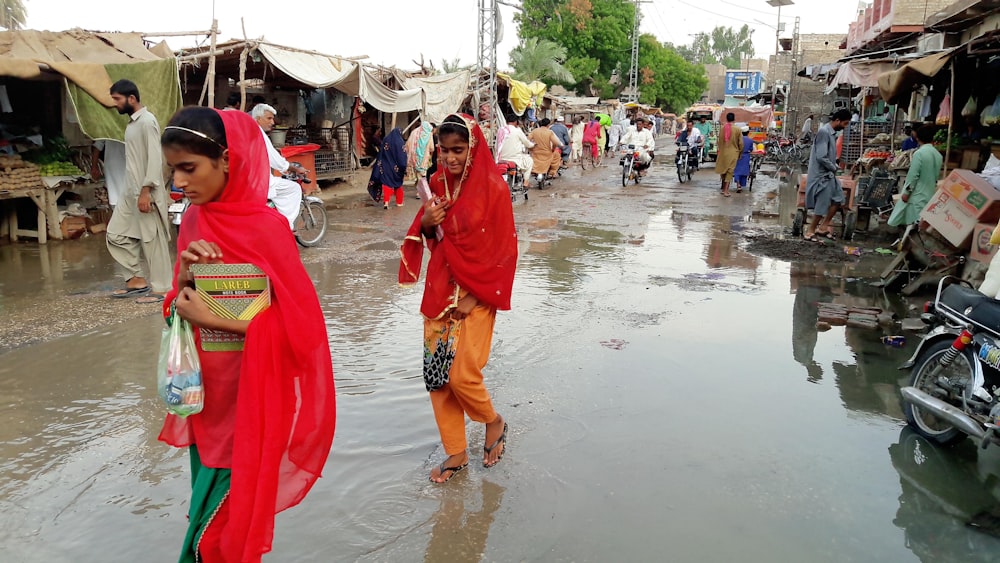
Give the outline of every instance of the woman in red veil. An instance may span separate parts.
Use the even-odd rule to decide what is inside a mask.
[[[507,424],[494,408],[485,386],[482,370],[488,361],[497,310],[509,310],[517,256],[517,242],[509,189],[496,169],[492,155],[479,125],[467,115],[451,115],[440,125],[438,133],[438,170],[430,180],[431,196],[417,214],[401,247],[400,284],[414,284],[419,279],[424,246],[431,252],[427,270],[421,312],[424,317],[425,363],[425,381],[431,391],[427,373],[444,355],[436,353],[441,345],[450,350],[454,358],[446,369],[449,382],[429,393],[447,459],[431,471],[430,480],[443,484],[468,465],[465,417],[486,425],[483,465],[490,468],[502,459],[507,443]]]
[[[180,562],[257,562],[271,549],[275,514],[300,502],[320,475],[332,443],[335,421],[334,381],[325,324],[315,289],[301,262],[286,220],[266,204],[269,171],[264,142],[258,125],[244,112],[221,112],[208,108],[193,107],[180,110],[165,128],[161,139],[166,159],[174,171],[174,182],[191,201],[180,231],[174,284],[164,303],[165,316],[172,307],[195,326],[246,335],[242,352],[205,352],[198,341],[205,398],[204,411],[186,418],[168,415],[158,438],[174,447],[189,447],[193,480],[188,529]],[[213,314],[192,289],[189,265],[199,263],[254,264],[270,279],[271,305],[249,321],[225,320]]]

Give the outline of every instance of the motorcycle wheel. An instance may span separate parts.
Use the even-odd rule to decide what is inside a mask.
[[[320,242],[324,236],[328,225],[328,219],[325,207],[321,202],[311,201],[301,207],[299,218],[296,222],[296,233],[295,237],[298,243],[304,247],[310,247],[314,246]]]
[[[623,165],[622,178],[622,186],[626,187],[629,179],[632,173],[633,165],[632,161],[628,161]]]
[[[918,358],[911,373],[910,386],[941,399],[932,391],[941,389],[933,382],[939,377],[961,382],[962,387],[966,385],[971,377],[975,360],[967,349],[958,355],[949,366],[940,370],[935,374],[931,371],[940,358],[951,346],[951,341],[947,340],[932,345]],[[943,446],[955,445],[966,438],[965,434],[950,424],[939,419],[932,414],[921,411],[919,407],[904,401],[903,412],[909,426],[926,439]]]
[[[685,174],[687,173],[688,167],[686,162],[682,160],[682,161],[677,164],[678,177],[679,183],[685,183]]]
[[[692,179],[692,170],[689,166],[687,169],[686,176],[687,174],[687,180],[689,183]]]

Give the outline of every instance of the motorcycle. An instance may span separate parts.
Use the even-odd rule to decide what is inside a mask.
[[[691,180],[693,172],[698,168],[698,156],[697,151],[692,151],[687,144],[679,144],[677,147],[677,152],[675,156],[675,163],[678,174],[678,178],[681,183]]]
[[[515,163],[510,161],[501,161],[497,163],[498,169],[508,185],[510,192],[512,202],[516,200],[518,195],[523,194],[524,201],[528,199],[528,191],[524,183],[524,176]]]
[[[171,182],[170,192],[169,194],[171,201],[168,207],[168,220],[174,225],[175,235],[179,233],[183,215],[191,204],[184,194],[183,190],[176,189]]]
[[[306,195],[305,189],[301,189],[301,195],[300,210],[295,222],[294,235],[298,244],[304,247],[311,247],[317,245],[323,238],[328,226],[328,219],[323,201],[318,197]],[[305,184],[310,184],[311,180],[304,174],[289,170],[280,177],[298,183],[301,188]],[[268,205],[274,207],[273,203],[269,200]]]
[[[983,450],[991,444],[1000,444],[1000,353],[1000,302],[977,291],[966,281],[947,275],[939,283],[934,301],[925,304],[925,313],[920,317],[930,328],[909,360],[900,369],[911,369],[910,385],[901,389],[904,415],[909,426],[922,436],[939,445],[948,446],[961,442],[968,436],[978,441]]]
[[[623,152],[620,161],[622,168],[622,187],[627,186],[629,180],[633,180],[637,185],[640,181],[640,177],[639,173],[640,165],[638,161],[639,157],[639,152],[635,149],[635,145],[630,144]]]

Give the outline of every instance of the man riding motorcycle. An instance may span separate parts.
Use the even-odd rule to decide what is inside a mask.
[[[678,145],[686,144],[689,148],[690,153],[698,155],[704,147],[705,143],[705,138],[701,133],[699,129],[695,127],[693,121],[688,121],[685,128],[678,137],[677,142]],[[693,166],[694,170],[698,168],[698,159],[695,157]]]
[[[498,163],[504,161],[514,162],[521,173],[525,183],[533,164],[533,158],[524,151],[534,148],[534,144],[529,140],[519,126],[517,116],[510,110],[507,125],[499,129],[497,138],[498,146],[496,159]]]
[[[655,140],[649,123],[647,119],[643,117],[636,118],[636,130],[628,132],[621,141],[621,145],[626,148],[630,145],[634,146],[639,155],[638,164],[639,164],[638,171],[641,176],[644,169],[650,166],[655,148]]]
[[[302,198],[302,188],[296,182],[272,175],[269,179],[268,199],[273,202],[276,210],[288,220],[291,230],[295,230],[295,221],[298,217]],[[267,133],[273,129],[276,111],[272,106],[262,103],[255,106],[250,115],[259,123],[266,146],[269,164],[269,168],[283,174],[293,168],[297,174],[306,174],[306,170],[297,163],[290,163],[275,149]]]

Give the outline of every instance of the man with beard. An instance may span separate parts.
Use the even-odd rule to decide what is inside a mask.
[[[283,174],[291,170],[300,175],[306,175],[307,171],[298,163],[288,161],[274,147],[268,134],[274,128],[276,111],[272,106],[262,103],[255,106],[251,114],[260,127],[267,151],[269,168]],[[302,189],[298,183],[272,174],[269,178],[269,185],[268,198],[279,212],[288,220],[290,229],[295,230],[295,222],[299,213],[302,195]],[[397,203],[402,201],[401,196]]]
[[[136,302],[159,303],[172,284],[172,262],[168,246],[169,236],[169,224],[167,214],[169,195],[163,179],[163,167],[158,120],[140,103],[139,89],[132,81],[122,79],[112,85],[110,92],[118,112],[130,116],[125,132],[125,154],[126,181],[123,194],[115,207],[107,229],[107,244],[110,254],[123,270],[126,281],[125,287],[112,292],[112,298],[125,298],[152,293],[140,298]]]

